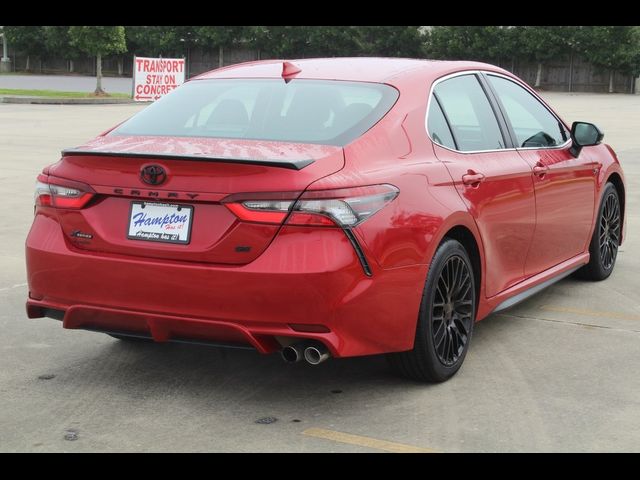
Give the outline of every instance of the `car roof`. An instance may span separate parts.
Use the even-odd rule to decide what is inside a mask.
[[[340,57],[332,58],[297,59],[289,60],[264,60],[237,64],[210,71],[193,78],[190,80],[237,78],[282,78],[283,62],[289,62],[301,70],[292,78],[305,79],[360,81],[382,83],[394,83],[404,78],[418,76],[436,78],[449,73],[465,70],[488,70],[504,72],[501,68],[485,63],[466,61],[449,61],[375,57]]]

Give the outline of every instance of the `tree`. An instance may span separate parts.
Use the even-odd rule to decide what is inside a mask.
[[[628,74],[632,77],[632,81],[635,82],[636,77],[640,76],[640,26],[634,26],[629,33],[628,40],[624,45],[624,51],[625,61],[621,68],[623,72]],[[633,92],[633,86],[631,90]]]
[[[280,58],[302,57],[307,52],[310,45],[308,32],[305,27],[293,26],[267,26],[258,28],[256,34],[257,42],[260,46],[260,49],[266,52],[268,56]]]
[[[584,28],[582,49],[584,56],[595,66],[609,71],[609,93],[614,93],[614,77],[615,71],[621,71],[633,75],[640,73],[640,34],[637,27],[625,26],[593,26]]]
[[[95,95],[106,95],[101,85],[102,77],[102,55],[121,53],[126,50],[125,30],[123,26],[73,26],[69,28],[69,33],[71,40],[71,44],[90,55],[96,55],[96,73],[97,81]]]
[[[257,34],[255,27],[245,26],[199,26],[194,28],[194,33],[195,37],[199,43],[206,47],[215,48],[218,50],[218,67],[224,66],[224,49],[230,47],[242,44],[252,44]]]
[[[156,56],[161,55],[165,56],[180,55],[194,43],[193,38],[193,29],[196,27],[172,26],[127,26],[125,29],[126,43],[129,52],[133,53],[140,56]]]
[[[31,56],[36,56],[40,57],[46,49],[42,26],[4,26],[3,31],[6,36],[8,42],[14,49],[27,54],[25,70],[30,71],[30,60]]]
[[[255,44],[272,56],[284,58],[299,57],[330,56],[347,56],[370,55],[410,57],[418,57],[423,56],[424,37],[416,26],[264,26],[255,28],[253,38]]]
[[[363,54],[371,55],[393,57],[423,57],[425,53],[425,43],[426,35],[421,32],[418,26],[365,26],[358,27],[360,40]]]
[[[364,49],[362,35],[362,27],[350,26],[310,26],[304,28],[307,34],[308,44],[308,56],[327,56],[331,57],[340,56],[355,56],[362,53]]]
[[[521,39],[522,53],[526,56],[535,60],[538,65],[534,87],[540,88],[544,63],[549,61],[567,56],[571,49],[572,32],[574,32],[573,27],[559,26],[525,26],[519,28],[519,32]]]
[[[508,54],[505,39],[506,33],[504,27],[494,26],[434,26],[427,35],[427,53],[430,57],[439,59],[495,61]]]
[[[80,54],[80,50],[71,43],[71,39],[69,35],[69,26],[44,26],[43,30],[46,52],[48,56],[55,57],[62,57],[69,61],[69,71],[73,73],[73,61],[78,58]]]

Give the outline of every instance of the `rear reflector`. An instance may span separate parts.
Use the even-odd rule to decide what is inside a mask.
[[[324,325],[318,324],[289,324],[289,327],[298,332],[317,333],[329,333],[330,329]]]
[[[384,184],[378,185],[342,189],[304,192],[298,199],[291,194],[288,199],[286,193],[279,193],[269,194],[269,198],[260,198],[261,194],[234,195],[225,199],[224,204],[242,221],[273,224],[281,224],[285,221],[289,225],[332,227],[353,227],[364,221],[398,196],[399,191],[395,186]]]

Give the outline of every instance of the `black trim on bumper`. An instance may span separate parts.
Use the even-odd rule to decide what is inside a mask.
[[[353,233],[350,228],[342,228],[345,234],[349,240],[354,249],[357,256],[361,264],[365,274],[370,277],[372,276],[372,272],[370,266],[362,249],[357,239]]]

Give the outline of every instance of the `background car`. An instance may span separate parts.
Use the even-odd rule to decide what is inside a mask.
[[[475,321],[511,306],[575,271],[598,281],[610,276],[623,235],[625,198],[623,174],[612,148],[602,144],[602,133],[592,124],[577,121],[570,129],[528,86],[506,71],[483,63],[361,58],[254,62],[216,70],[195,78],[125,122],[84,145],[64,151],[60,161],[41,172],[36,189],[36,216],[27,240],[28,316],[59,318],[65,327],[102,331],[122,339],[175,340],[254,348],[263,353],[280,351],[286,360],[319,363],[328,358],[388,353],[391,365],[401,374],[422,381],[444,381],[459,369],[469,348]]]

